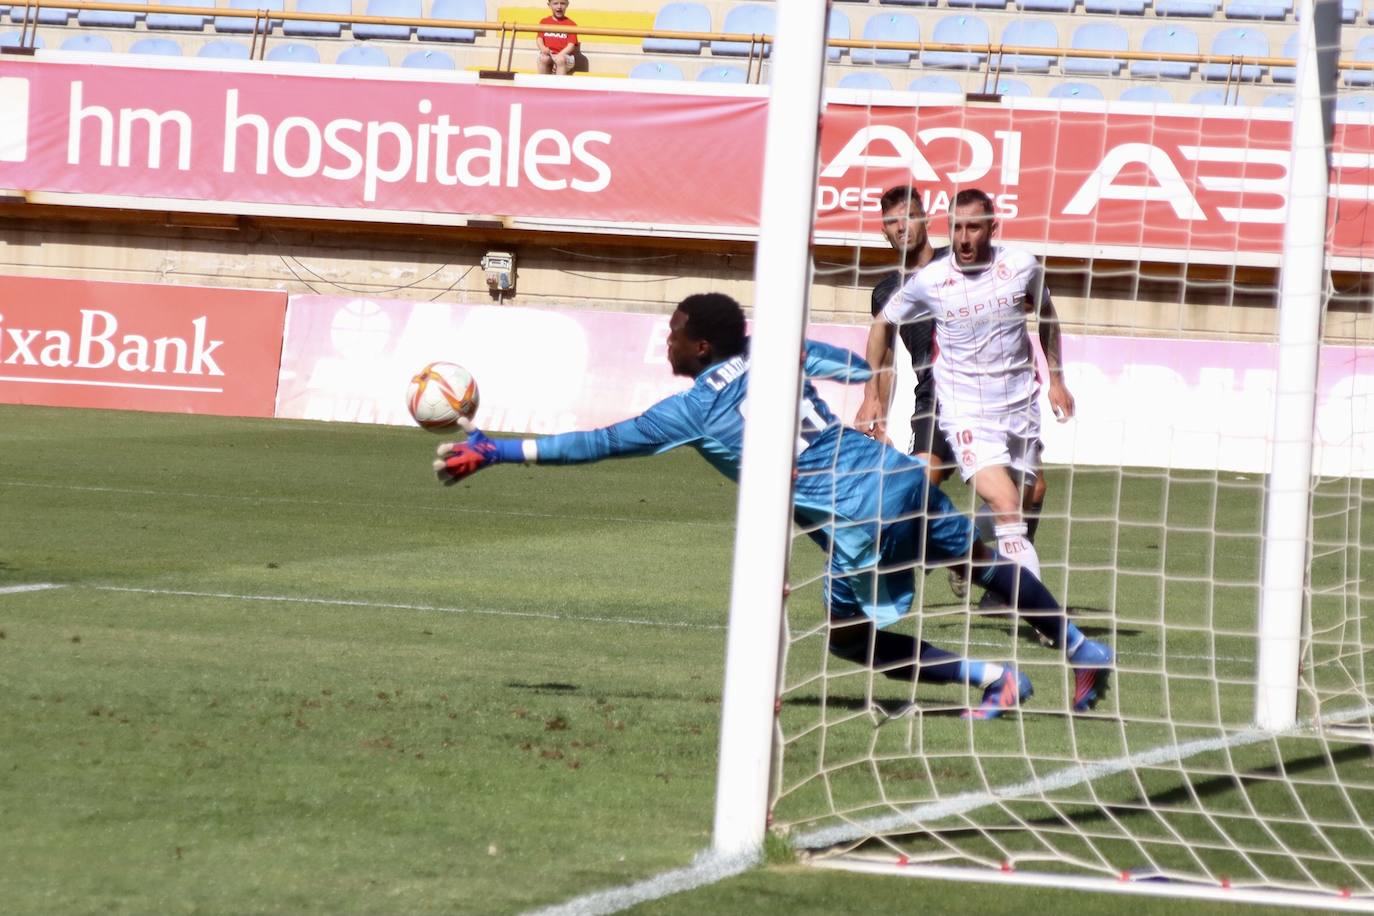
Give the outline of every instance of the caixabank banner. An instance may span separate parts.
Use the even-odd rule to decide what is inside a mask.
[[[0,276],[0,403],[270,417],[273,413],[287,297],[281,292],[29,277]]]

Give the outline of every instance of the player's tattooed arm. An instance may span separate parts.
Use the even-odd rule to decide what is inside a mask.
[[[1062,334],[1060,322],[1049,292],[1042,280],[1034,295],[1035,307],[1038,314],[1038,334],[1049,370],[1049,399],[1052,408],[1059,422],[1065,422],[1075,414],[1075,400],[1063,382]]]

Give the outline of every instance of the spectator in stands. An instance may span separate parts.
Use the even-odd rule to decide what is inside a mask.
[[[575,67],[579,42],[576,33],[569,31],[569,27],[575,27],[576,23],[566,16],[569,0],[547,0],[552,15],[542,19],[539,24],[554,27],[537,34],[536,41],[539,51],[537,68],[539,73],[564,75],[571,74]]]

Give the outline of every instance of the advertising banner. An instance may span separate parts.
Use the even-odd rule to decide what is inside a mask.
[[[262,417],[272,417],[287,296],[280,292],[23,277],[0,277],[0,402],[6,403]]]
[[[272,69],[208,69],[187,63],[76,63],[42,58],[0,60],[0,185],[40,200],[416,222],[463,222],[468,216],[513,225],[748,238],[757,230],[767,97],[756,87],[651,92],[600,80],[567,80],[563,86],[478,82],[467,73],[444,77]],[[958,187],[978,186],[994,196],[1004,238],[1070,256],[1276,264],[1282,242],[1288,189],[1289,115],[1273,110],[1008,99],[997,105],[951,105],[927,104],[828,104],[823,119],[817,236],[832,243],[879,232],[878,196],[890,185],[914,181],[938,218]],[[1343,113],[1335,135],[1328,241],[1332,254],[1349,259],[1374,257],[1374,128],[1368,115]]]

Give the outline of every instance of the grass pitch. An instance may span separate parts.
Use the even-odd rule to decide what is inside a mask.
[[[13,913],[512,913],[683,866],[709,842],[735,488],[689,452],[575,469],[497,468],[446,491],[428,470],[435,438],[416,429],[0,407],[0,589],[46,583],[63,587],[0,594],[0,900]],[[783,865],[640,907],[641,912],[1023,911],[1028,902],[1098,913],[1122,905],[1112,898],[817,873]],[[1119,542],[1115,510],[1159,513],[1151,495],[1117,494],[1117,474],[1053,479],[1051,497]],[[1178,542],[1176,551],[1222,582],[1251,575],[1251,557]],[[1162,604],[1153,593],[1111,586],[1105,569],[1075,575],[1071,603],[1104,587],[1140,605],[1125,609],[1142,620]],[[1245,528],[1254,506],[1214,499],[1220,531]],[[1140,901],[1132,910],[1170,914],[1219,911],[1219,905]],[[990,724],[989,742],[1013,743],[1038,719]],[[1135,703],[1161,710],[1163,684],[1140,680]],[[1041,536],[1047,558],[1065,560],[1066,528]],[[1122,649],[1148,653],[1151,639],[1124,634]],[[1368,760],[1349,759],[1352,781],[1368,780]],[[798,574],[815,571],[815,552],[801,547]]]

